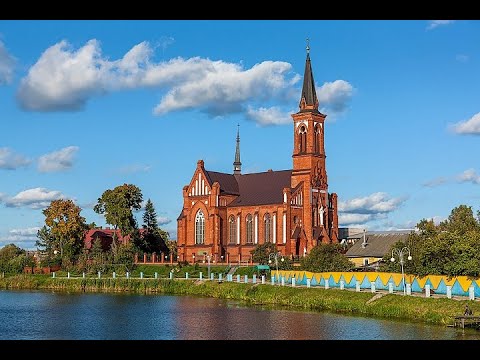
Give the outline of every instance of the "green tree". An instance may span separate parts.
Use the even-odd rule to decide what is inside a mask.
[[[20,248],[13,243],[4,246],[0,251],[0,272],[9,273],[21,273],[25,266],[33,266],[34,260],[32,256],[27,255],[26,251]]]
[[[315,272],[349,271],[353,269],[354,265],[351,261],[342,254],[343,247],[338,244],[320,244],[311,249],[309,254],[301,259],[301,266],[303,270]]]
[[[58,251],[62,262],[72,263],[80,252],[84,244],[84,234],[87,227],[84,216],[80,216],[81,208],[74,204],[73,200],[67,200],[62,199],[52,201],[48,207],[41,212],[45,215],[45,225],[37,234],[39,241],[35,244],[47,251],[49,256],[52,256],[52,252]]]
[[[135,241],[137,226],[137,222],[133,213],[134,210],[140,210],[143,197],[141,191],[137,186],[130,184],[124,184],[114,188],[113,190],[110,189],[106,190],[98,200],[96,205],[94,207],[94,211],[99,214],[103,214],[107,223],[113,226],[115,230],[120,229],[122,236],[130,235]],[[115,254],[117,250],[116,230],[113,237],[112,249]]]
[[[461,236],[462,236],[472,231],[476,232],[480,230],[480,225],[478,221],[474,216],[471,206],[460,205],[453,209],[447,220],[441,222],[438,227],[440,231],[446,231],[459,234]]]
[[[162,252],[163,254],[170,252],[166,244],[168,240],[168,233],[162,230],[158,226],[157,215],[152,201],[149,198],[145,206],[145,211],[143,217],[143,231],[141,235],[135,238],[135,244],[136,248],[143,252],[150,253],[154,252],[158,253]]]
[[[276,245],[271,242],[265,242],[267,243],[257,245],[251,252],[253,262],[257,263],[261,265],[269,265],[271,269],[275,269],[276,267],[274,256],[269,255],[278,253]],[[277,255],[278,269],[281,270],[289,270],[293,268],[293,265],[290,257],[286,256]],[[271,260],[271,262],[268,261]]]

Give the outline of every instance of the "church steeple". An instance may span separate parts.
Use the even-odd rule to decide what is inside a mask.
[[[237,125],[237,131],[236,144],[235,161],[233,162],[234,168],[234,175],[239,175],[241,174],[241,170],[240,151],[240,142],[239,129],[239,125]]]
[[[300,111],[309,110],[318,110],[318,98],[317,98],[315,86],[313,74],[311,66],[309,41],[307,38],[307,45],[306,49],[307,53],[302,91],[302,93],[299,105]]]

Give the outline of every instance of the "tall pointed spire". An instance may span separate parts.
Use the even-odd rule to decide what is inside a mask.
[[[302,89],[302,93],[299,105],[301,111],[304,110],[318,110],[318,99],[316,93],[314,79],[312,70],[311,66],[310,53],[309,39],[307,37],[307,45],[306,50],[307,54],[305,68],[303,85]]]
[[[235,161],[233,162],[234,168],[234,175],[239,175],[241,174],[241,170],[240,151],[240,143],[239,128],[239,124],[237,124],[237,131],[236,144]]]

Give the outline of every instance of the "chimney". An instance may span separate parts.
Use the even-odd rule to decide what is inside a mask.
[[[367,245],[366,235],[366,231],[364,228],[363,233],[363,237],[362,248],[365,248]]]

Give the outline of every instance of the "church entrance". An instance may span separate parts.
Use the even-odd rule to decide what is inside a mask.
[[[298,238],[296,239],[295,248],[295,255],[297,259],[300,255],[300,238]]]

